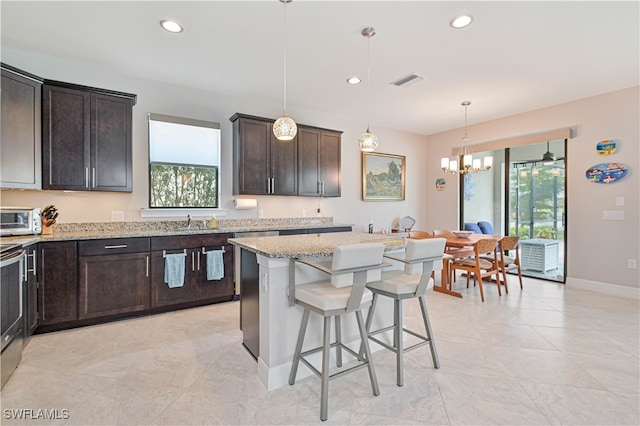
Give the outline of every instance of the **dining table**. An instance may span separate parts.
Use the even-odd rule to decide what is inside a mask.
[[[452,233],[439,235],[430,235],[426,233],[414,233],[412,236],[411,232],[407,238],[414,239],[437,238],[446,238],[446,244],[445,255],[447,254],[446,250],[449,249],[472,248],[482,239],[491,239],[496,241],[496,244],[502,236],[490,234],[480,234],[474,233],[464,237],[459,237]],[[451,285],[448,285],[449,277],[449,261],[447,261],[447,256],[450,260],[453,257],[449,255],[444,257],[443,267],[440,286],[434,284],[434,291],[461,298],[463,297],[461,293],[453,290]]]

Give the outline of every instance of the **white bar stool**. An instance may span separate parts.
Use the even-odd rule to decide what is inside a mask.
[[[385,257],[405,263],[405,271],[399,270],[383,272],[381,281],[367,283],[367,288],[373,292],[372,304],[367,317],[366,327],[369,339],[396,353],[397,377],[397,386],[403,386],[403,353],[425,345],[429,343],[434,366],[437,370],[440,365],[425,302],[425,294],[428,287],[435,262],[442,262],[446,239],[442,238],[428,238],[430,239],[414,240],[408,239],[404,258],[387,255]],[[403,327],[403,300],[415,297],[419,300],[426,332],[426,337]],[[394,299],[394,325],[377,330],[370,331],[377,300],[379,294]],[[407,348],[403,348],[403,331],[421,339],[421,341]],[[393,329],[393,347],[374,336],[379,334]],[[411,275],[412,266],[420,263],[422,267],[418,275]]]
[[[295,383],[298,366],[300,361],[321,379],[321,396],[320,419],[326,421],[328,413],[328,386],[330,380],[364,367],[368,368],[372,389],[375,396],[379,395],[379,389],[373,365],[364,322],[361,310],[371,305],[372,293],[366,289],[367,271],[379,269],[390,265],[383,262],[384,245],[380,243],[366,243],[339,246],[335,248],[331,261],[319,262],[303,259],[294,259],[295,262],[306,264],[329,274],[332,279],[295,286],[295,304],[302,306],[304,310],[289,379],[290,386]],[[363,349],[358,353],[341,343],[340,316],[349,313],[355,314]],[[309,319],[310,312],[314,312],[324,317],[323,340],[322,346],[302,352],[302,348]],[[358,360],[358,364],[347,369],[330,374],[330,350],[333,346],[336,350],[336,362],[338,367],[342,367],[342,348]],[[321,371],[314,367],[305,357],[322,350],[322,364]],[[332,316],[336,318],[336,341],[332,345],[330,341]]]

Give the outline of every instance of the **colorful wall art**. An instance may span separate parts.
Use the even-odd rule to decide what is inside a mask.
[[[596,150],[599,156],[600,155],[610,155],[615,153],[616,151],[616,146],[617,144],[615,140],[603,140],[599,142],[598,142],[596,146]]]
[[[442,191],[444,190],[446,186],[446,182],[444,178],[437,178],[436,183],[436,188],[438,191]]]
[[[628,172],[628,168],[625,164],[619,163],[600,163],[589,168],[586,172],[586,177],[590,182],[607,184],[617,182],[626,176]]]

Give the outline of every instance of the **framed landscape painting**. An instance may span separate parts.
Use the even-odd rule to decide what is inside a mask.
[[[362,153],[362,160],[363,190],[363,200],[377,201],[398,200],[405,200],[405,177],[406,157],[397,155],[377,153]]]

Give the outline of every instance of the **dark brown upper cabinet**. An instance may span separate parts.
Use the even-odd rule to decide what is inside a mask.
[[[298,134],[293,141],[285,142],[277,140],[271,131],[275,120],[236,113],[230,119],[233,124],[233,163],[234,171],[233,194],[323,196],[340,197],[340,184],[341,132],[302,125],[298,125]]]
[[[238,194],[271,195],[297,195],[297,141],[279,141],[273,134],[272,128],[274,120],[267,119],[240,114],[236,114],[229,119],[233,122],[233,144],[234,166],[233,193]]]
[[[341,132],[303,126],[298,126],[298,191],[299,195],[310,196],[339,197],[341,193]]]
[[[43,105],[42,114],[43,129],[42,133],[43,155],[42,164],[43,176],[42,189],[132,192],[132,108],[136,100],[136,95],[53,81],[45,80],[42,98]]]
[[[42,79],[6,64],[1,64],[2,75],[1,86],[1,114],[2,120],[0,146],[1,146],[0,187],[14,189],[41,189],[41,163],[42,159],[41,150],[42,141],[41,134],[41,105]]]

